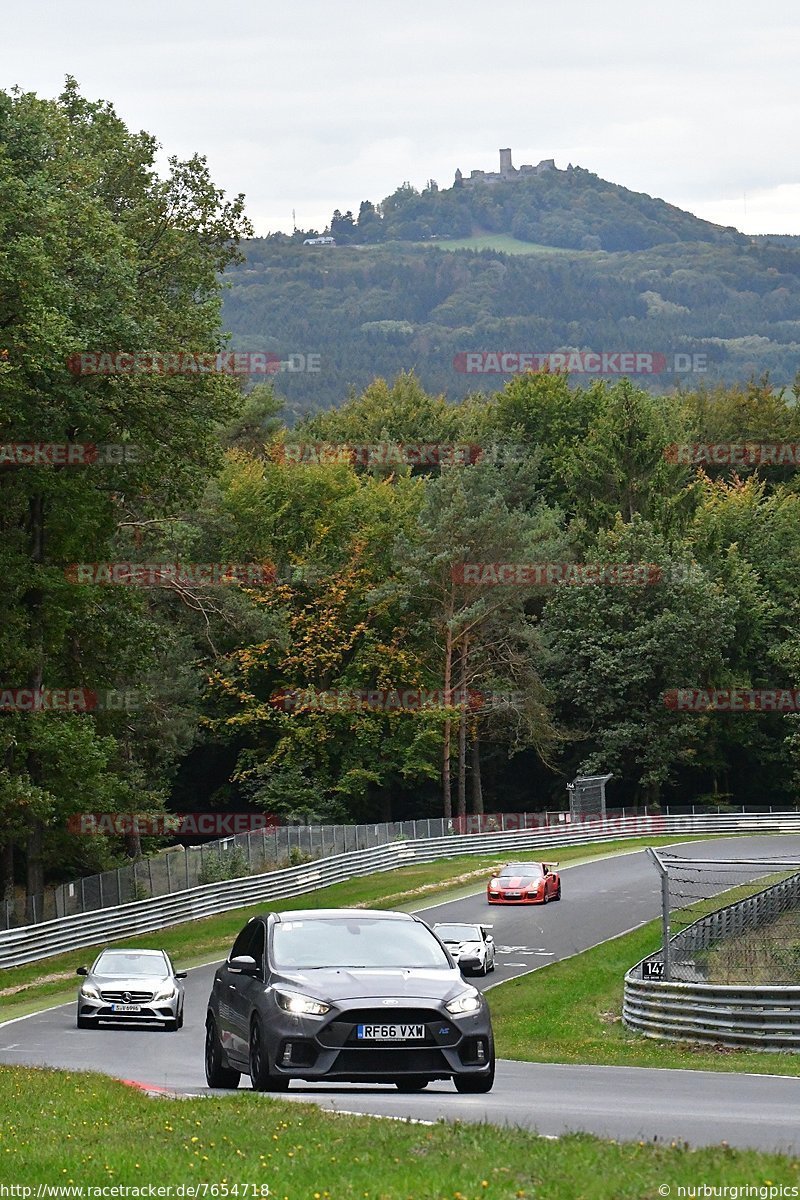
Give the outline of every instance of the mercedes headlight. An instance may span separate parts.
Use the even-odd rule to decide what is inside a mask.
[[[171,983],[162,986],[157,990],[154,996],[154,1001],[156,1002],[172,1000],[176,994],[176,987]]]
[[[278,1005],[287,1012],[297,1015],[309,1015],[320,1016],[326,1014],[330,1009],[330,1005],[317,999],[299,993],[285,992],[275,989],[275,994]]]
[[[449,1012],[455,1015],[462,1015],[477,1011],[481,1006],[481,1000],[480,993],[475,989],[469,989],[450,1001],[445,1006]]]
[[[85,982],[80,989],[80,997],[91,1000],[99,1000],[100,998],[99,993],[95,986]]]

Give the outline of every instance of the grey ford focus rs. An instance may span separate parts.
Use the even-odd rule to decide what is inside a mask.
[[[489,1009],[482,994],[467,983],[440,941],[422,921],[406,913],[370,910],[320,909],[266,914],[251,919],[238,936],[225,963],[216,972],[206,1013],[205,1074],[210,1088],[234,1088],[247,1072],[256,1091],[285,1091],[291,1080],[390,1083],[405,1091],[422,1090],[431,1080],[452,1079],[458,1092],[489,1092],[495,1072],[494,1044]]]

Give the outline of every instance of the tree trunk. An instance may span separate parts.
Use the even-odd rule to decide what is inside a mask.
[[[457,803],[457,815],[463,818],[466,814],[466,731],[467,721],[465,707],[462,707],[459,723],[458,740],[458,780]]]
[[[0,899],[13,902],[14,898],[14,845],[13,841],[7,841],[0,849]]]
[[[29,921],[33,921],[37,915],[37,911],[34,905],[34,899],[39,898],[38,912],[41,916],[43,905],[44,887],[43,838],[44,828],[43,823],[39,819],[31,821],[27,837],[27,885],[26,916]]]
[[[443,814],[446,821],[452,817],[452,800],[450,758],[451,752],[451,719],[448,715],[445,720],[443,734],[442,784],[443,802]],[[444,694],[445,703],[449,704],[451,698],[453,643],[452,632],[448,621],[446,631],[444,674]]]
[[[27,891],[26,913],[30,921],[34,917],[32,897],[43,896],[44,888],[44,865],[43,858],[44,824],[41,818],[32,815],[29,820],[26,847]],[[44,652],[41,616],[43,597],[41,588],[31,588],[26,597],[26,604],[29,610],[32,645],[36,658],[28,685],[35,692],[42,688]],[[44,562],[45,540],[44,497],[40,494],[30,497],[28,527],[31,563],[38,565]],[[27,772],[33,784],[40,784],[41,775],[38,757],[29,749],[26,762]]]
[[[458,739],[458,778],[457,813],[460,818],[465,817],[466,813],[466,745],[467,723],[467,704],[466,700],[467,686],[468,641],[466,637],[459,658],[459,672],[460,676],[459,691],[460,713]]]
[[[479,722],[475,720],[473,724],[470,750],[471,768],[471,807],[474,814],[484,814],[480,760]]]

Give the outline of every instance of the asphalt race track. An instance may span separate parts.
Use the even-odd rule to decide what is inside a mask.
[[[685,1141],[695,1146],[719,1143],[800,1154],[800,1078],[619,1067],[538,1064],[501,1061],[492,1093],[485,1096],[458,1095],[451,1083],[431,1083],[423,1093],[403,1095],[388,1086],[293,1084],[280,1098],[313,1102],[338,1111],[435,1121],[442,1118],[515,1124],[550,1135],[579,1130],[622,1140]],[[419,910],[429,922],[440,920],[482,921],[492,925],[498,952],[496,972],[473,982],[483,989],[585,949],[659,916],[659,874],[642,851],[563,869],[563,901],[545,906],[488,907],[483,888],[478,894]],[[203,1068],[204,1017],[214,966],[192,969],[186,982],[185,1028],[178,1032],[107,1028],[80,1032],[76,1027],[74,1003],[0,1025],[0,1062],[98,1071],[153,1087],[194,1094],[207,1094]],[[743,857],[800,855],[800,836],[747,837],[676,845],[677,854],[707,858]],[[86,960],[76,951],[76,967]]]

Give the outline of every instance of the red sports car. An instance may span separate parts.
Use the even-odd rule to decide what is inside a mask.
[[[558,863],[523,862],[506,865],[491,878],[487,887],[487,899],[490,904],[522,904],[539,903],[546,904],[549,900],[561,900],[561,887],[560,876],[554,869]]]

